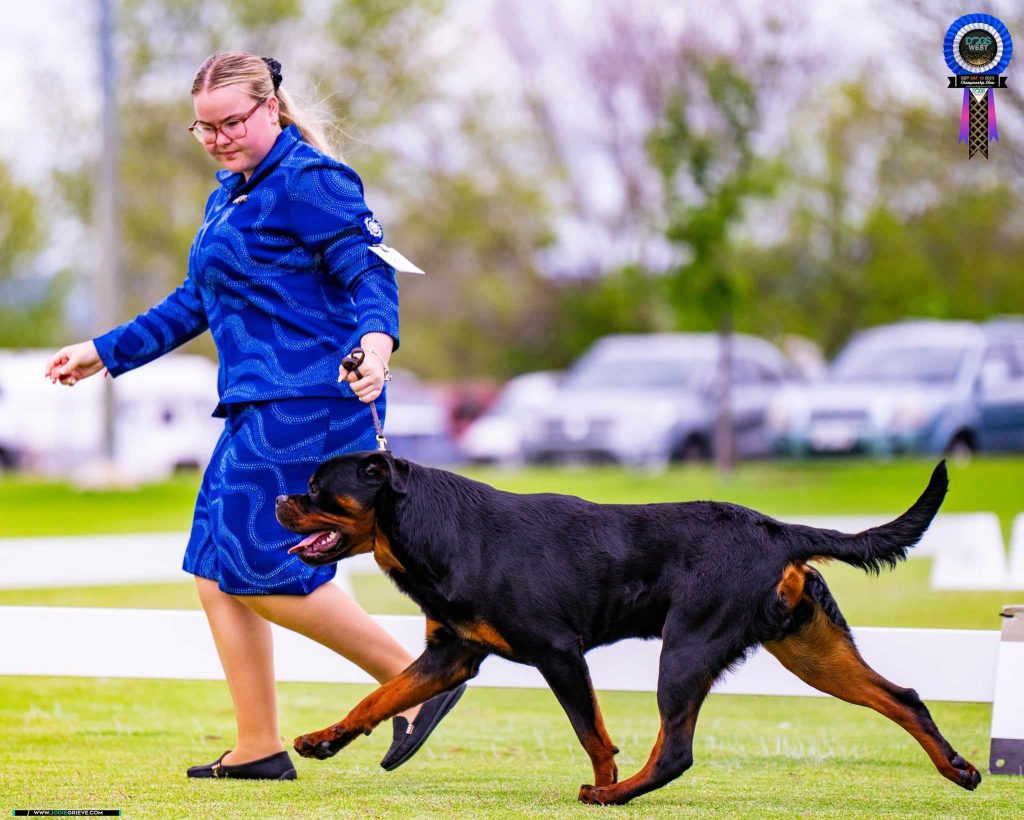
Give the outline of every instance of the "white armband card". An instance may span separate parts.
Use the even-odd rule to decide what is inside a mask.
[[[369,249],[381,258],[389,265],[395,268],[397,272],[408,273],[422,274],[426,273],[406,258],[398,251],[381,243],[377,244],[369,245]]]

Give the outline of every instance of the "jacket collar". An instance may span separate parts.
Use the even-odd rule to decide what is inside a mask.
[[[244,174],[224,169],[216,172],[215,176],[222,186],[233,194],[237,194],[244,188],[250,188],[275,167],[295,146],[302,139],[300,133],[295,125],[288,125],[281,133],[270,150],[253,171],[248,181],[244,179]]]

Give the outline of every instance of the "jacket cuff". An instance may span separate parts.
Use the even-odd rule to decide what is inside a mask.
[[[112,377],[116,377],[131,369],[130,365],[119,360],[115,352],[118,341],[124,330],[119,327],[92,339],[102,362]]]
[[[387,335],[393,340],[392,353],[398,350],[400,342],[398,327],[394,326],[388,327],[382,322],[376,322],[370,321],[360,323],[357,334],[357,343],[360,344],[363,336],[369,333],[382,333]]]

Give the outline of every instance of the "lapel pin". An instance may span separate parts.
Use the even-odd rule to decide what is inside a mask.
[[[246,202],[248,198],[246,194],[242,194],[233,200],[233,204],[241,204]]]

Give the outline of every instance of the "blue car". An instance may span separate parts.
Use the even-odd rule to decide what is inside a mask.
[[[982,323],[951,321],[907,321],[858,332],[837,357],[821,382],[784,389],[769,409],[769,423],[777,453],[799,456],[823,454],[861,453],[888,456],[906,453],[967,454],[975,452],[1024,451],[1024,318],[1005,318]]]

